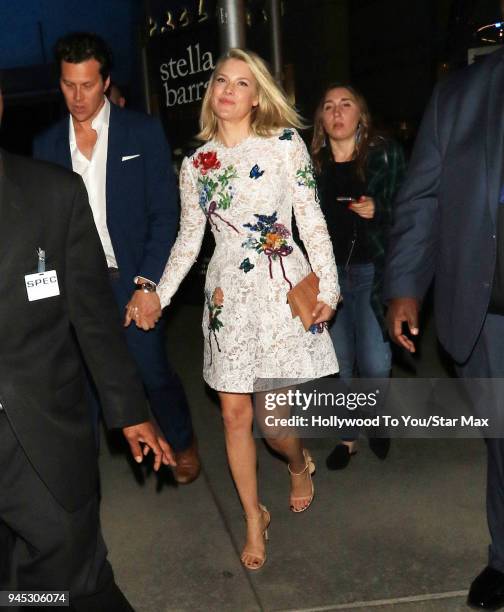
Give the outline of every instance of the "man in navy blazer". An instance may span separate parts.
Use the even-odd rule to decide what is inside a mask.
[[[169,364],[166,353],[164,327],[161,319],[156,326],[145,321],[154,313],[160,316],[159,300],[156,290],[174,241],[178,224],[178,201],[169,148],[159,121],[146,115],[122,109],[107,100],[105,93],[110,84],[111,53],[105,41],[91,33],[73,33],[59,40],[56,46],[56,58],[60,68],[60,85],[70,115],[34,139],[34,156],[72,169],[81,175],[87,188],[91,208],[108,264],[110,281],[122,316],[126,309],[136,323],[125,329],[129,349],[137,364],[154,414],[176,454],[175,478],[182,484],[197,478],[200,467],[187,399],[180,380]]]
[[[447,78],[436,87],[419,131],[406,179],[396,201],[395,220],[391,233],[385,283],[385,298],[388,303],[389,333],[396,342],[411,352],[416,350],[411,337],[419,333],[418,314],[422,300],[434,277],[434,302],[437,331],[440,341],[453,358],[459,375],[466,378],[504,378],[504,83],[504,50],[499,50],[485,60]],[[468,604],[483,609],[497,609],[504,606],[504,439],[487,438],[488,456],[487,511],[491,540],[488,565],[474,581],[469,592]],[[402,328],[404,323],[409,330],[410,336]]]

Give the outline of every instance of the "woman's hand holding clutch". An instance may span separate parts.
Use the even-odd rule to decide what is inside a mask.
[[[315,319],[313,324],[315,325],[321,323],[327,322],[331,320],[335,314],[335,310],[328,305],[323,302],[318,301],[313,311],[313,316]]]

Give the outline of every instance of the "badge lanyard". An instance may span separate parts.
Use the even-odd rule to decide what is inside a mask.
[[[36,272],[41,273],[45,272],[45,251],[40,248],[37,249],[38,259],[38,268]]]

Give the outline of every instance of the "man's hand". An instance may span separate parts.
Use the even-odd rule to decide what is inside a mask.
[[[375,212],[375,204],[373,198],[367,196],[363,196],[356,202],[352,202],[348,207],[348,209],[354,212],[364,219],[373,219]]]
[[[392,340],[412,353],[416,351],[415,345],[402,331],[402,326],[405,321],[408,326],[410,334],[416,337],[419,333],[418,322],[418,315],[420,307],[419,302],[416,298],[408,298],[397,298],[390,300],[387,313],[387,325],[389,334]]]
[[[126,307],[126,312],[124,326],[126,327],[130,325],[131,321],[134,321],[137,327],[147,331],[154,328],[162,313],[159,296],[155,292],[149,293],[139,290],[133,293],[132,297]]]
[[[130,447],[131,452],[136,462],[141,463],[144,457],[152,450],[154,454],[154,470],[158,472],[161,464],[175,466],[176,464],[173,452],[170,446],[167,442],[157,426],[149,420],[139,424],[123,428],[123,433]],[[145,444],[144,448],[140,447],[142,443]]]
[[[328,305],[323,302],[318,301],[316,305],[312,314],[315,318],[313,325],[326,322],[330,320],[335,315],[335,310]]]

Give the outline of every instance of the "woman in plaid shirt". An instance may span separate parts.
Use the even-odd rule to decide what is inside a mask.
[[[312,151],[322,209],[325,215],[334,250],[343,300],[330,331],[340,366],[340,377],[347,380],[357,375],[363,378],[388,378],[391,366],[391,349],[385,332],[383,303],[381,298],[386,246],[392,215],[392,204],[405,172],[405,161],[400,145],[373,134],[370,114],[364,97],[352,86],[335,84],[328,87],[321,99],[315,115]],[[358,431],[348,431],[327,459],[328,469],[341,469],[347,466],[351,458],[357,451]],[[389,449],[389,439],[370,439],[370,446],[377,456],[384,459]]]

